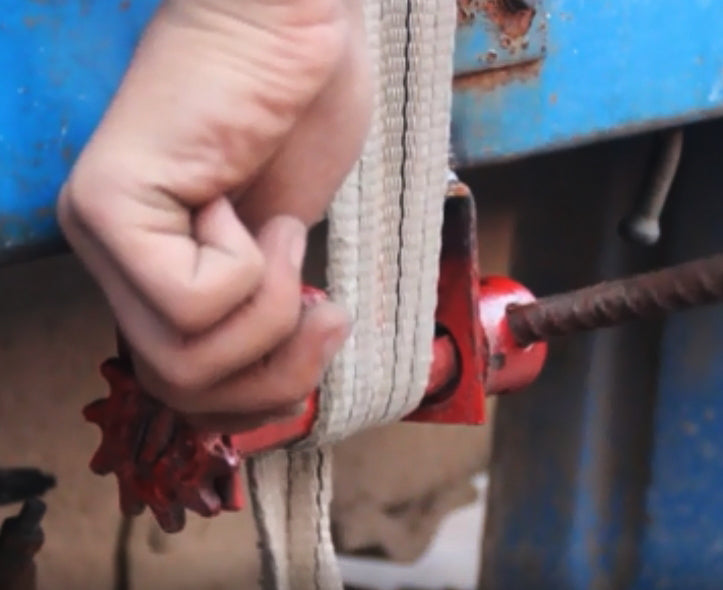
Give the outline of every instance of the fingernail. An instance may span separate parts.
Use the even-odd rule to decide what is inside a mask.
[[[299,227],[295,229],[290,239],[289,246],[289,251],[290,261],[294,269],[300,271],[303,265],[307,243],[306,229],[299,223]]]

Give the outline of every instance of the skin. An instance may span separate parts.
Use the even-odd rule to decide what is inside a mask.
[[[102,289],[131,348],[138,377],[148,392],[207,427],[220,426],[230,432],[290,411],[318,384],[325,368],[350,332],[346,311],[330,302],[302,311],[300,299],[301,271],[308,227],[321,219],[332,197],[360,153],[369,124],[371,90],[360,0],[166,0],[149,26],[113,102],[76,163],[59,196],[59,222],[70,244]]]

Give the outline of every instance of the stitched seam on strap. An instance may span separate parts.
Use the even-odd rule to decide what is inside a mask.
[[[352,399],[348,409],[346,423],[349,424],[352,420],[357,402],[357,398],[358,376],[357,365],[355,362],[352,369],[353,381],[352,379],[353,386],[351,389],[351,397]],[[364,171],[364,159],[362,156],[358,163],[358,167],[359,191],[362,193],[360,199],[364,199],[364,190],[361,181]],[[354,323],[358,318],[358,308],[355,312]],[[357,276],[357,285],[359,280]],[[358,351],[358,345],[356,348]]]
[[[321,587],[320,570],[321,572],[320,559],[320,552],[323,547],[323,534],[322,527],[325,523],[321,516],[324,512],[324,508],[322,500],[324,488],[324,453],[320,447],[317,451],[317,468],[316,472],[317,482],[317,489],[315,499],[318,517],[316,525],[317,545],[314,552],[314,576],[315,586],[317,590],[325,590]]]
[[[389,416],[393,394],[396,389],[399,339],[398,341],[399,330],[401,295],[402,267],[402,254],[404,247],[404,239],[403,232],[405,216],[405,201],[407,185],[406,172],[406,166],[408,159],[407,139],[409,125],[408,120],[409,98],[410,94],[409,87],[411,32],[410,28],[411,20],[411,0],[406,0],[406,7],[405,21],[406,35],[404,53],[403,99],[402,116],[402,134],[401,142],[402,154],[400,166],[400,191],[399,195],[400,213],[400,219],[398,229],[399,243],[397,257],[397,273],[396,288],[397,306],[395,312],[395,334],[393,352],[394,360],[392,376],[392,388],[388,398],[383,417]]]
[[[258,494],[258,489],[259,485],[256,470],[256,459],[250,459],[247,463],[247,477],[253,513],[256,521],[259,538],[258,544],[261,550],[260,579],[260,586],[264,589],[271,588],[275,588],[278,584],[276,573],[278,566],[274,557],[273,552],[269,550],[271,543],[270,532],[266,524],[266,515]]]

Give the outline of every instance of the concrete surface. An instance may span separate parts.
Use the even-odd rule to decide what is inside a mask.
[[[485,519],[486,499],[488,481],[486,475],[478,475],[471,482],[475,496],[474,501],[447,513],[442,520],[431,542],[417,561],[410,564],[403,564],[365,557],[340,556],[340,567],[346,583],[358,588],[372,588],[376,590],[397,590],[401,588],[420,590],[439,590],[444,588],[458,590],[472,590],[476,588],[480,564],[480,546]]]

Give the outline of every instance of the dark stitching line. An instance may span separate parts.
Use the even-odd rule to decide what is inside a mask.
[[[353,367],[352,401],[347,414],[347,423],[348,425],[351,421],[357,400],[357,378],[358,374],[357,367],[358,363],[354,362]],[[360,189],[363,194],[363,185],[361,181],[362,179],[364,167],[364,161],[362,156],[359,161],[359,183]],[[357,301],[357,309],[355,312],[354,324],[358,323],[359,316],[358,312],[359,306]],[[357,340],[356,336],[354,340],[355,344],[355,354],[358,349]],[[357,292],[359,292],[358,286],[359,280],[359,276],[357,272]],[[357,231],[359,231],[360,222],[357,220]],[[362,201],[364,197],[362,193]]]
[[[277,564],[270,550],[264,548],[270,548],[270,534],[264,518],[265,513],[262,508],[259,498],[258,491],[258,480],[256,472],[256,464],[254,458],[247,462],[247,476],[254,518],[256,520],[259,538],[258,543],[261,561],[260,574],[260,586],[265,589],[276,587],[278,582],[276,574]]]
[[[289,527],[292,516],[291,511],[292,501],[291,503],[293,482],[292,473],[292,463],[294,455],[288,451],[284,451],[287,462],[286,475],[286,504],[288,508],[286,515],[286,527],[288,531],[290,527]]]
[[[413,384],[412,378],[416,374],[417,362],[417,353],[412,355],[410,371],[410,386],[405,397],[405,407],[407,407]],[[436,96],[438,91],[438,87],[435,83],[432,88],[432,104],[436,104]],[[423,224],[422,237],[422,244],[426,243],[427,237],[427,224]],[[438,67],[439,53],[435,51],[434,72],[438,71]],[[429,112],[429,120],[430,128],[433,128],[434,124],[433,122],[434,114],[431,109]],[[418,295],[418,300],[421,301],[423,294],[423,286],[420,280]],[[430,170],[427,168],[427,188],[431,188],[432,184],[430,181]],[[420,275],[423,274],[424,266],[424,259],[420,257],[420,268],[419,266]],[[415,342],[419,327],[419,321],[417,321],[415,331]],[[438,16],[435,16],[435,29],[439,25]],[[428,205],[425,208],[425,218],[427,213]],[[437,9],[437,15],[440,13]],[[436,317],[435,319],[435,327],[436,325]]]
[[[291,511],[294,505],[291,500],[293,493],[293,485],[294,479],[292,475],[294,468],[294,458],[300,456],[295,453],[285,450],[284,455],[286,458],[286,532],[285,530],[286,538],[286,563],[288,564],[291,557],[289,553],[291,547],[289,543],[290,539],[289,531],[291,530],[291,522],[292,516]],[[288,574],[288,567],[287,569],[287,576]]]
[[[314,554],[314,579],[316,590],[322,590],[320,576],[320,555],[322,535],[322,493],[324,489],[323,471],[324,463],[324,454],[320,447],[316,451],[318,460],[317,469],[317,478],[318,486],[315,499],[317,508],[317,522],[316,526],[317,542]]]
[[[396,369],[398,361],[398,350],[399,314],[401,295],[402,253],[404,245],[403,238],[406,186],[406,177],[405,170],[408,157],[407,148],[408,120],[409,94],[410,56],[411,36],[411,0],[407,0],[405,20],[406,35],[404,52],[405,68],[403,82],[403,92],[404,100],[402,112],[403,121],[402,132],[402,158],[400,166],[401,182],[399,201],[401,214],[398,228],[399,246],[397,257],[397,265],[398,275],[396,287],[397,303],[395,314],[394,360],[392,376],[392,388],[385,409],[385,417],[388,416],[391,405],[392,395],[396,388]]]

